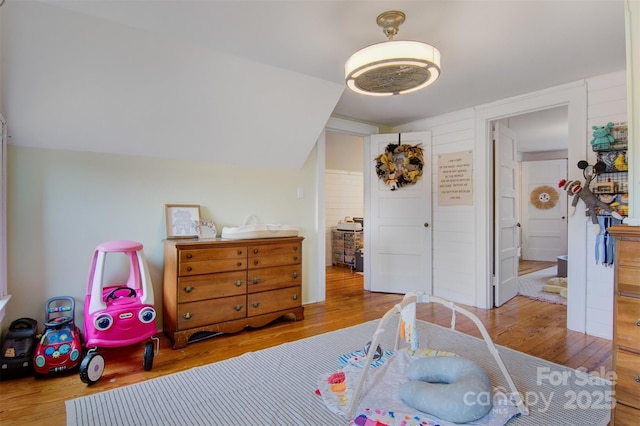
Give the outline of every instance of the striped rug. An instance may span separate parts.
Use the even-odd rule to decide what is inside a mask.
[[[356,326],[300,340],[178,373],[76,399],[66,401],[67,425],[209,425],[238,426],[247,425],[347,425],[347,420],[329,411],[315,392],[319,375],[339,369],[338,356],[364,347],[371,338],[377,323],[373,321]],[[610,383],[592,376],[499,346],[500,353],[531,413],[511,420],[508,425],[606,425],[609,419]],[[421,346],[451,351],[475,361],[486,370],[495,386],[507,386],[497,366],[482,340],[440,326],[418,321]],[[392,348],[396,326],[393,319],[382,341],[383,348]]]

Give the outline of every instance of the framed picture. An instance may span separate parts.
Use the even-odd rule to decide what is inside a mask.
[[[200,221],[200,205],[195,205],[165,204],[165,213],[167,238],[171,239],[184,238],[194,238],[198,237],[197,226]]]

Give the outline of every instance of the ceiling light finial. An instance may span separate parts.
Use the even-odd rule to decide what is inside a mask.
[[[345,80],[348,87],[355,92],[368,95],[383,96],[408,93],[419,90],[433,83],[440,76],[440,52],[434,47],[428,44],[416,41],[396,41],[392,39],[398,32],[399,26],[404,22],[406,17],[403,12],[394,10],[381,13],[376,20],[378,26],[382,27],[384,34],[388,37],[388,41],[363,48],[352,55],[345,64]]]

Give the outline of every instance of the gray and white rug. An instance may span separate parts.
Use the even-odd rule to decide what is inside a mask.
[[[356,326],[300,340],[204,366],[84,397],[66,401],[67,425],[232,425],[236,426],[247,425],[347,425],[347,419],[331,412],[315,392],[319,375],[338,369],[338,356],[361,348],[370,340],[378,322],[373,321]],[[518,389],[530,410],[530,414],[512,419],[508,425],[607,425],[610,416],[611,382],[498,345],[498,350]],[[451,351],[474,361],[487,371],[494,386],[506,387],[506,383],[483,340],[439,326],[419,321],[417,325],[421,346]],[[398,321],[391,320],[381,342],[384,348],[392,348]]]
[[[545,292],[542,289],[547,283],[550,278],[556,277],[557,269],[555,266],[550,268],[545,269],[524,275],[518,277],[518,294],[530,298],[557,304],[567,304],[567,299],[562,297],[556,293]]]

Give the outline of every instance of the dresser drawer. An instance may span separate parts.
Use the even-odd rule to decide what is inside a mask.
[[[619,349],[616,352],[616,372],[617,380],[615,388],[615,395],[616,401],[632,406],[636,408],[640,408],[640,355]]]
[[[640,299],[633,298],[622,296],[616,296],[616,344],[625,347],[640,351]]]
[[[628,406],[623,404],[617,404],[615,408],[614,423],[615,426],[637,426],[640,415],[640,410]]]
[[[178,311],[177,326],[178,330],[184,330],[196,327],[199,327],[221,322],[244,318],[246,317],[246,295],[216,299],[212,299],[195,302],[185,303],[178,304]]]
[[[628,266],[633,267],[640,268],[640,256],[638,256],[638,252],[640,252],[640,241],[627,240],[621,238],[616,241],[617,249],[617,259],[616,259],[618,266]]]
[[[249,294],[247,297],[247,312],[248,316],[252,316],[290,309],[296,307],[301,306],[301,286],[296,286],[278,290]]]
[[[247,283],[247,292],[252,293],[271,290],[285,287],[300,286],[302,282],[301,264],[264,269],[253,269],[248,272]]]
[[[246,271],[240,271],[238,272],[232,272],[191,276],[178,278],[178,292],[177,297],[179,303],[191,302],[200,300],[240,295],[246,294]]]
[[[302,250],[301,242],[295,242],[293,243],[279,243],[259,245],[248,245],[248,252],[249,258],[265,256],[301,254]]]
[[[618,276],[618,280],[616,284],[616,291],[623,293],[632,294],[640,296],[640,268],[635,268],[620,266],[617,272]]]
[[[271,267],[284,265],[299,264],[301,263],[301,256],[298,254],[284,254],[286,255],[264,256],[250,258],[248,262],[248,269],[253,269]]]
[[[246,270],[246,259],[242,258],[243,259],[223,259],[195,262],[188,262],[180,263],[178,273],[179,276],[188,276],[213,273],[215,272],[234,271]]]
[[[203,249],[199,248],[195,249],[182,249],[179,253],[179,259],[180,263],[187,262],[192,262],[205,261],[219,259],[246,259],[247,253],[247,247],[232,247],[230,248],[215,248]]]

